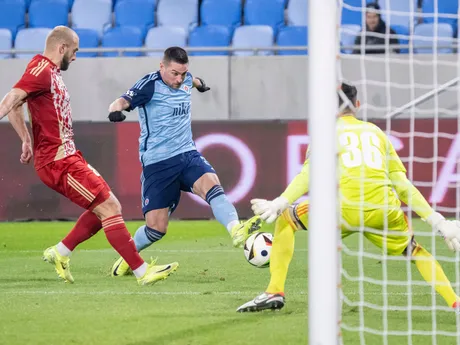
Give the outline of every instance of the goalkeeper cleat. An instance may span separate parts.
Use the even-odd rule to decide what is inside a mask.
[[[234,247],[242,247],[247,238],[253,233],[257,231],[261,228],[262,224],[262,219],[258,215],[251,218],[245,222],[235,225],[231,231],[231,235]]]
[[[112,276],[114,277],[119,276],[132,275],[133,273],[131,269],[125,260],[121,257],[114,263],[114,264],[112,268]]]
[[[57,272],[58,276],[66,282],[73,283],[74,280],[70,272],[70,258],[66,256],[61,256],[55,246],[46,249],[43,254],[43,260],[51,264],[54,264],[56,272]]]
[[[272,294],[264,292],[252,300],[244,304],[237,309],[237,312],[257,312],[270,309],[271,310],[279,310],[283,308],[285,303],[285,299],[284,294],[278,293],[280,294]]]
[[[146,272],[142,278],[138,278],[138,285],[152,285],[161,280],[165,280],[170,274],[177,270],[179,263],[175,262],[165,265],[155,265],[156,260],[149,264]]]

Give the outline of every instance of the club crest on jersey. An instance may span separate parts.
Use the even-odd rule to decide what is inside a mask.
[[[189,87],[186,85],[183,86],[184,91],[189,92]]]

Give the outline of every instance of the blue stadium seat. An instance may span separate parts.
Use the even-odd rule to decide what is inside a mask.
[[[73,28],[84,28],[96,30],[102,36],[103,31],[110,26],[112,18],[112,4],[111,0],[74,0],[72,8],[72,16]]]
[[[183,47],[186,46],[187,39],[188,33],[183,27],[167,26],[161,26],[152,28],[148,32],[145,41],[145,47],[153,49],[162,49],[162,52],[147,52],[146,55],[149,56],[163,56],[163,50],[171,46],[179,46]]]
[[[68,19],[69,5],[67,0],[32,0],[29,9],[29,27],[34,28],[53,28],[59,25],[68,25]]]
[[[160,0],[157,7],[157,16],[158,26],[178,26],[182,27],[188,31],[194,27],[198,21],[198,0]]]
[[[440,23],[437,25],[438,29],[437,33],[437,37],[435,37],[435,23],[424,23],[416,26],[414,30],[414,35],[413,39],[414,49],[416,53],[432,54],[435,53],[452,53],[454,48],[449,48],[443,47],[437,48],[440,46],[452,45],[453,41],[453,29],[451,25],[446,23]],[[424,48],[419,46],[432,46],[434,43],[434,48]]]
[[[397,35],[396,39],[397,37],[399,44],[409,45],[410,29],[406,26],[393,26],[391,27]],[[409,53],[409,49],[407,48],[400,48],[400,54],[405,54]]]
[[[99,45],[99,35],[97,31],[90,29],[75,29],[75,32],[78,34],[79,38],[79,43],[80,49],[83,48],[97,48]],[[99,54],[96,52],[77,52],[77,56],[78,58],[85,57],[95,57]]]
[[[423,0],[422,7],[422,11],[424,18],[424,22],[429,23],[434,22],[435,5],[435,1],[437,2],[437,7],[438,23],[448,23],[454,26],[456,26],[457,15],[458,11],[458,1],[455,0]],[[450,18],[446,17],[446,15],[450,15]]]
[[[405,26],[410,29],[410,23],[412,17],[412,25],[416,25],[417,9],[417,0],[388,0],[389,5],[387,8],[387,0],[383,1],[378,1],[381,8],[381,16],[388,26]],[[394,13],[396,12],[403,12],[401,13]]]
[[[118,0],[115,6],[115,26],[132,26],[139,27],[143,31],[144,37],[148,29],[154,25],[154,20],[155,2],[152,0]]]
[[[244,8],[244,19],[245,25],[270,25],[276,33],[280,27],[284,26],[284,0],[246,0]]]
[[[365,10],[365,6],[363,6],[363,0],[343,0],[344,5],[343,5],[341,17],[341,25],[347,24],[356,25],[362,25],[365,18],[363,14]],[[366,2],[371,2],[370,0]],[[379,5],[381,2],[379,0]],[[406,0],[399,0],[404,1]]]
[[[6,29],[0,29],[0,50],[8,50],[12,49],[12,34],[10,30]],[[0,54],[0,59],[4,59],[12,57],[11,56],[11,54]]]
[[[289,0],[287,7],[287,17],[288,25],[293,26],[308,26],[308,0]]]
[[[228,47],[231,42],[231,32],[230,28],[225,26],[212,25],[208,25],[195,28],[190,34],[189,39],[189,47]],[[217,52],[209,51],[205,51],[201,52],[191,52],[190,55],[196,55],[194,56],[203,55],[228,55],[228,51]]]
[[[239,26],[241,22],[242,8],[242,0],[203,0],[200,8],[201,18],[202,25],[222,25],[234,28],[234,27]]]
[[[15,49],[20,50],[37,50],[37,53],[16,53],[16,58],[26,58],[30,59],[38,53],[42,53],[45,47],[46,38],[49,33],[52,30],[48,28],[30,28],[26,29],[23,29],[18,32],[16,36],[15,43]]]
[[[278,34],[277,41],[278,46],[304,46],[308,45],[308,31],[306,26],[289,26],[281,29]],[[307,55],[307,50],[279,50],[277,55]]]
[[[24,27],[25,23],[26,4],[25,4],[24,0],[0,0],[0,28],[8,29],[12,32],[13,40],[18,30]]]
[[[357,35],[361,32],[361,26],[359,25],[350,24],[346,24],[341,26],[340,31],[340,40],[341,46],[353,46]],[[351,54],[353,51],[353,49],[342,49],[342,52],[346,54]]]
[[[144,0],[144,1],[153,3],[155,8],[156,8],[157,5],[159,0]],[[122,0],[112,0],[113,8],[114,10],[116,5],[116,4]]]
[[[139,47],[143,47],[143,34],[141,29],[136,27],[115,27],[105,32],[102,38],[102,42],[101,46],[107,48],[116,48]],[[102,54],[105,57],[114,57],[119,56],[119,52],[106,52]],[[141,56],[143,52],[126,52],[121,56]]]
[[[243,48],[272,47],[274,39],[274,32],[272,27],[267,25],[247,25],[245,26],[241,26],[236,28],[233,36],[233,43],[232,41],[233,48]],[[235,50],[232,55],[239,56],[262,55],[273,55],[273,50],[267,51],[260,50],[255,55],[253,51],[241,51]]]

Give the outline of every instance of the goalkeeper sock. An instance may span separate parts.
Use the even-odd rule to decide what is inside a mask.
[[[206,195],[206,201],[211,207],[216,220],[226,227],[229,232],[231,232],[231,230],[235,224],[238,224],[238,215],[236,210],[234,206],[228,199],[224,192],[223,188],[219,185],[215,185],[210,189]]]
[[[134,240],[137,251],[139,252],[148,247],[154,243],[160,240],[164,237],[164,235],[166,234],[151,228],[146,225],[142,225],[144,226],[139,227],[136,232],[134,236]]]
[[[423,277],[430,285],[434,285],[436,290],[444,299],[448,305],[448,306],[452,307],[454,303],[460,299],[453,290],[450,282],[446,276],[441,266],[437,260],[425,249],[421,246],[417,245],[414,249],[412,256],[416,258],[415,262],[416,266],[420,273]],[[434,270],[435,277],[433,277],[433,272]]]
[[[276,221],[275,230],[270,257],[270,271],[271,277],[270,282],[266,290],[267,293],[279,293],[284,294],[285,283],[289,265],[294,253],[295,236],[295,229],[293,228],[285,217],[287,217],[284,212]]]
[[[87,240],[97,233],[102,227],[102,224],[100,220],[93,212],[89,211],[85,211],[79,218],[73,228],[69,233],[62,241],[58,246],[58,250],[60,254],[66,256],[71,254],[64,249],[66,249],[71,252],[74,250],[77,245]]]

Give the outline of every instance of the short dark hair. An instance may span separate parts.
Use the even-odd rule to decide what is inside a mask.
[[[343,82],[341,85],[341,89],[342,91],[350,102],[355,106],[357,98],[357,89],[355,86]],[[338,98],[339,102],[339,106],[343,106],[341,105],[345,102],[344,101],[340,95],[339,93]]]
[[[181,64],[188,64],[189,62],[188,55],[187,53],[184,49],[180,47],[174,46],[175,47],[170,47],[165,50],[163,58],[163,61],[167,63],[171,62],[175,62]]]

